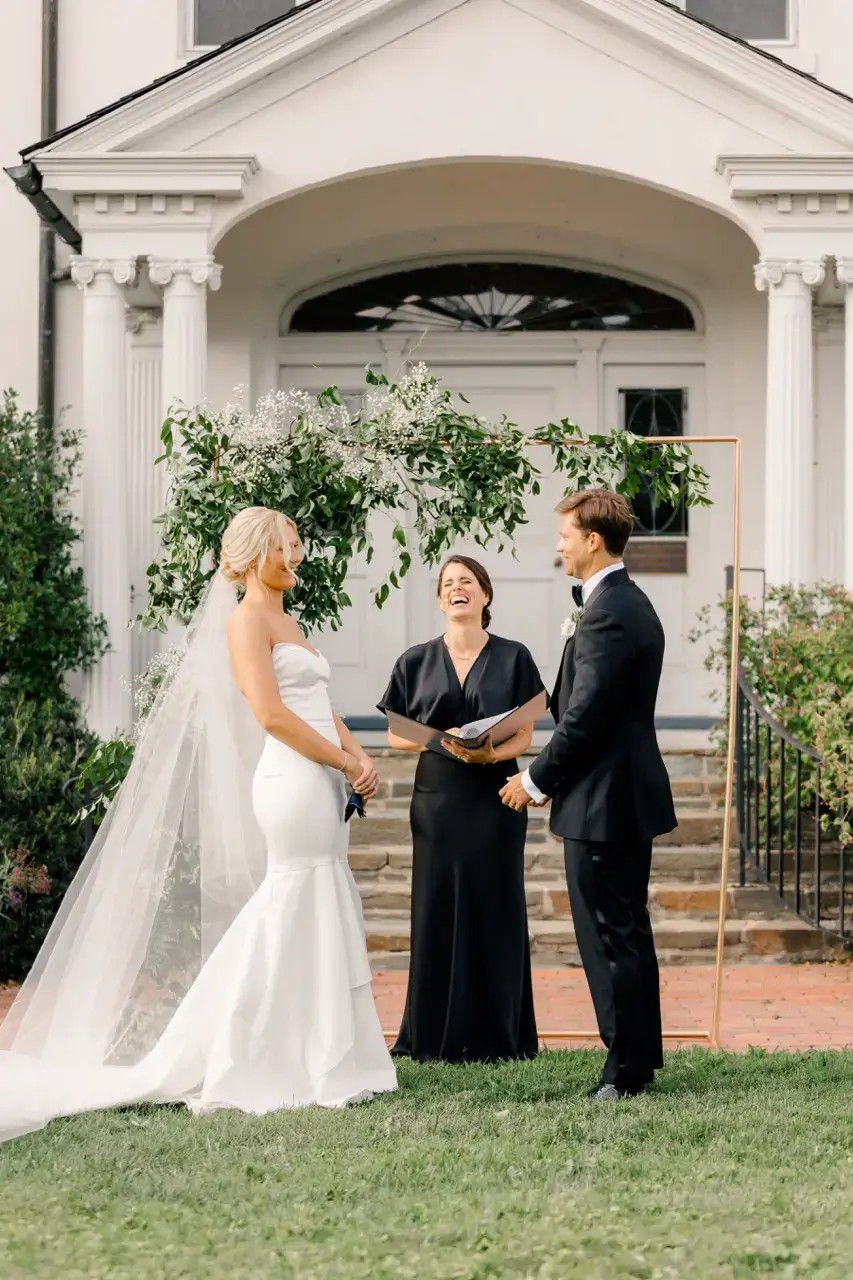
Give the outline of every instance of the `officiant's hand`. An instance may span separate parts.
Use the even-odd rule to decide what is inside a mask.
[[[532,798],[525,789],[522,783],[522,773],[511,776],[499,793],[503,804],[517,812],[521,812],[532,803]]]
[[[467,749],[451,738],[442,738],[442,745],[447,752],[464,762],[481,765],[494,764],[498,759],[490,735],[483,746],[475,750]]]

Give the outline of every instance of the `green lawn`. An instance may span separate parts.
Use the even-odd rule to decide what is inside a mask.
[[[853,1266],[853,1053],[716,1055],[698,1050],[672,1055],[654,1095],[611,1106],[591,1104],[583,1093],[596,1074],[601,1056],[586,1052],[544,1054],[534,1063],[494,1067],[400,1067],[400,1093],[343,1113],[307,1111],[254,1120],[228,1112],[199,1120],[178,1109],[143,1109],[69,1120],[0,1148],[3,1225],[0,1234],[0,1276],[5,1280],[107,1277],[111,1280],[294,1277],[304,1280],[371,1280],[530,1277],[536,1280],[737,1277],[849,1277]]]

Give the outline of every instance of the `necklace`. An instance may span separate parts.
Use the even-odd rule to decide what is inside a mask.
[[[482,648],[472,655],[464,655],[457,652],[451,647],[445,635],[444,642],[446,647],[451,656],[458,661],[468,663],[475,661],[478,656],[482,652]]]

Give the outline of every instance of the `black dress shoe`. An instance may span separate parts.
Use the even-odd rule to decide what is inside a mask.
[[[625,1097],[628,1096],[619,1090],[611,1083],[602,1083],[591,1090],[588,1096],[593,1100],[599,1102],[620,1100]]]

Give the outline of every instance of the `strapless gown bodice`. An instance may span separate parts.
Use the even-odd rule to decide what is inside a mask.
[[[272,649],[272,657],[281,699],[285,706],[320,732],[334,741],[338,740],[329,690],[331,671],[328,661],[320,652],[298,644],[279,643]]]

